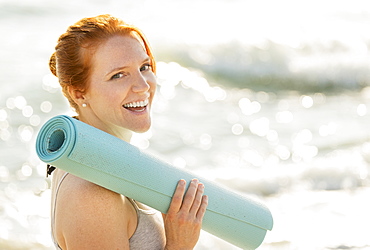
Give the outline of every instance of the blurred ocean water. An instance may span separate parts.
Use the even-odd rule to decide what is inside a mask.
[[[34,151],[34,141],[40,126],[53,115],[72,114],[55,78],[48,71],[48,61],[57,39],[69,25],[83,17],[110,13],[140,27],[151,41],[158,63],[159,86],[153,113],[153,127],[148,133],[134,136],[134,144],[178,166],[183,167],[223,184],[243,194],[254,196],[267,204],[274,215],[275,225],[260,249],[370,249],[370,240],[367,234],[367,226],[370,222],[369,210],[370,180],[369,174],[370,144],[368,128],[370,103],[370,58],[369,54],[370,34],[367,29],[370,23],[370,4],[365,1],[289,1],[244,1],[240,0],[192,1],[119,1],[109,0],[55,1],[38,0],[20,1],[0,0],[0,150],[0,249],[51,249],[49,207],[50,197],[49,180],[45,178],[45,164],[39,161]],[[197,249],[238,249],[203,232]]]

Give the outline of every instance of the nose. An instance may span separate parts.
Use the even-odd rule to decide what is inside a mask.
[[[136,75],[135,79],[133,83],[132,88],[133,92],[139,93],[148,91],[150,89],[150,85],[148,79],[140,72],[139,71]]]

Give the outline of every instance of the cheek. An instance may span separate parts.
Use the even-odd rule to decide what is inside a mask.
[[[92,94],[91,97],[91,101],[97,105],[103,107],[111,106],[118,102],[120,102],[123,100],[120,98],[123,96],[119,94],[120,92],[113,89],[96,88]]]

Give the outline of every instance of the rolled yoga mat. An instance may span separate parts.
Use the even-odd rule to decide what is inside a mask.
[[[202,229],[243,249],[255,249],[261,244],[267,231],[272,229],[273,221],[272,216],[267,207],[253,200],[235,193],[210,181],[182,169],[177,168],[144,152],[132,145],[111,135],[68,116],[56,116],[44,124],[38,135],[36,143],[36,151],[42,161],[111,190],[153,207],[163,213],[167,212],[178,181],[183,178],[188,182],[195,177],[205,184],[205,193],[209,198],[209,203],[203,221]]]

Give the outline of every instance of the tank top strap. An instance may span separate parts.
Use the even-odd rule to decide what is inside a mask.
[[[52,213],[51,218],[51,230],[52,238],[56,248],[59,250],[62,250],[55,239],[54,233],[55,223],[55,211],[57,199],[58,192],[61,185],[66,176],[70,173],[67,172],[63,174],[63,175],[59,181],[56,187],[54,197],[54,201]]]
[[[139,208],[139,207],[137,203],[136,203],[134,199],[127,197],[126,197],[130,202],[133,206],[137,213],[141,211],[143,209]]]

